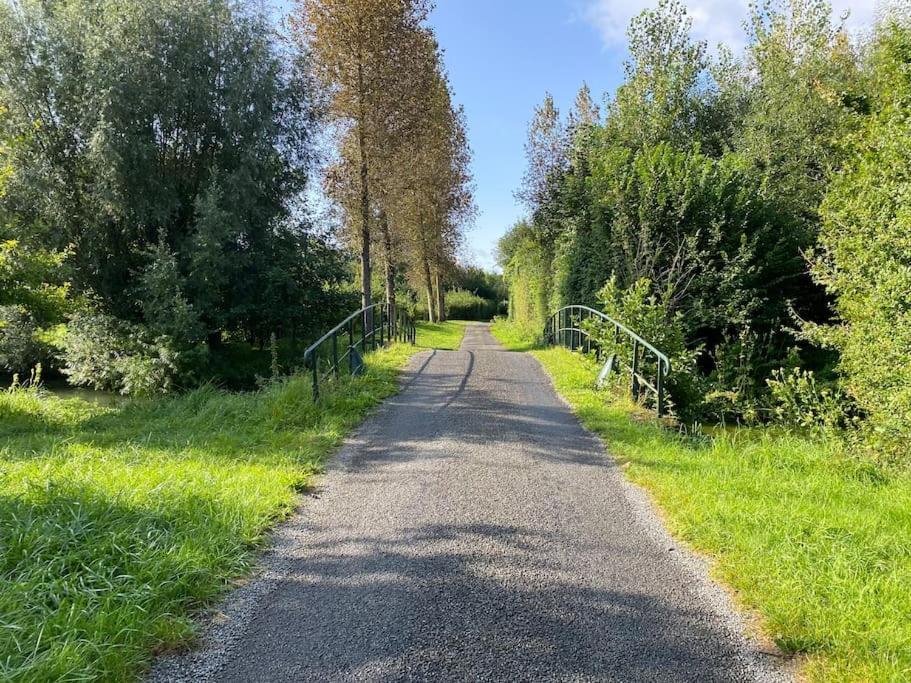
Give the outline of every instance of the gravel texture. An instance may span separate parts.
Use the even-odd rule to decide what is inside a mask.
[[[436,681],[789,681],[791,677],[782,660],[748,637],[726,594],[709,581],[704,563],[669,538],[644,493],[627,483],[599,440],[585,430],[559,398],[538,362],[530,355],[503,352],[484,325],[469,326],[461,351],[423,353],[414,358],[403,378],[403,390],[370,418],[334,459],[318,491],[278,533],[257,577],[232,595],[206,629],[199,651],[159,659],[149,681],[228,681],[232,682],[429,680]]]

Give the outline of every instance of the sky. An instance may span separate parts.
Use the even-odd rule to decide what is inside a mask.
[[[622,82],[627,27],[631,18],[647,7],[654,7],[658,0],[439,0],[430,20],[441,45],[457,103],[465,107],[473,159],[473,171],[478,217],[467,235],[464,258],[473,264],[494,270],[496,242],[526,212],[514,198],[525,169],[524,148],[527,128],[535,107],[549,91],[563,112],[569,110],[582,83],[587,83],[598,101]],[[743,26],[750,0],[684,0],[693,21],[693,36],[714,45],[721,41],[736,49],[745,45]],[[848,28],[857,32],[872,24],[876,0],[832,0],[837,16],[849,11]]]

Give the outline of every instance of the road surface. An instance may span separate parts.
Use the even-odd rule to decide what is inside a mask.
[[[748,638],[723,592],[708,581],[704,565],[668,537],[642,492],[627,483],[599,440],[585,430],[556,394],[548,377],[533,356],[502,351],[485,326],[470,326],[460,352],[425,352],[415,357],[403,377],[403,390],[372,416],[336,457],[315,496],[307,499],[296,517],[280,529],[260,576],[230,598],[195,653],[161,659],[150,677],[153,681],[279,682],[284,681],[766,681],[789,680],[776,657]]]

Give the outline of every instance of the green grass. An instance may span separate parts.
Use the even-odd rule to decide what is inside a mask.
[[[532,351],[553,378],[556,386],[588,428],[602,435],[630,479],[648,490],[663,512],[672,533],[712,559],[716,577],[734,590],[738,603],[758,614],[764,631],[785,651],[807,655],[803,668],[808,679],[818,681],[911,681],[911,476],[906,472],[888,472],[844,454],[840,442],[814,439],[774,429],[730,430],[711,438],[683,437],[639,416],[635,407],[592,389],[597,369],[583,358],[562,348]],[[496,324],[493,333],[510,349],[525,345],[505,323]]]
[[[538,343],[530,332],[501,318],[497,318],[491,327],[491,331],[498,340],[507,350],[520,352],[529,351],[538,348]]]
[[[290,513],[326,457],[378,402],[397,391],[397,374],[415,348],[400,344],[369,356],[366,375],[327,391],[319,408],[313,404],[308,377],[294,378],[249,394],[230,394],[208,387],[177,397],[129,401],[119,408],[104,408],[79,399],[65,400],[30,391],[0,392],[0,681],[42,681],[133,680],[149,662],[154,652],[186,645],[194,636],[193,616],[248,573],[267,530]]]
[[[465,332],[465,328],[469,323],[465,321],[447,321],[442,323],[418,322],[416,339],[418,348],[425,349],[456,350],[460,348]]]

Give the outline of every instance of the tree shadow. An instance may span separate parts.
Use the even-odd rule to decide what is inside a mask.
[[[726,681],[738,679],[737,650],[722,637],[703,612],[673,604],[661,591],[612,590],[568,564],[566,558],[552,551],[567,542],[558,535],[512,525],[478,524],[455,525],[435,524],[366,536],[352,529],[341,535],[312,528],[313,540],[278,584],[235,655],[217,677],[220,681],[385,680],[604,680],[627,681]]]

